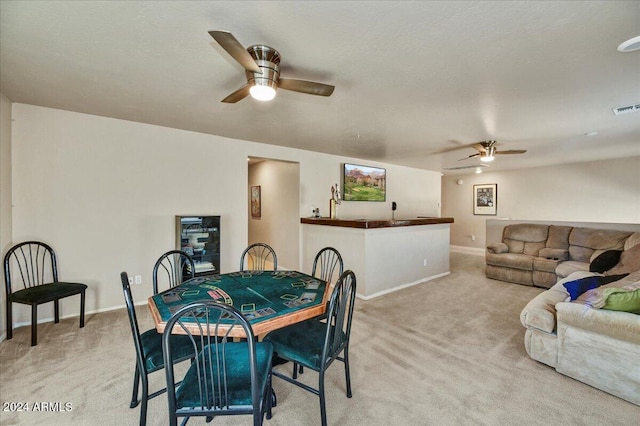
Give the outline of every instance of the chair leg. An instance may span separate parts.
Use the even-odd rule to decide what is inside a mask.
[[[60,316],[59,313],[59,299],[55,299],[57,300],[54,300],[54,323],[59,323]]]
[[[326,409],[325,397],[324,382],[324,371],[319,371],[319,380],[318,395],[320,400],[321,420],[321,426],[327,426]]]
[[[31,346],[33,346],[37,345],[37,304],[33,304],[32,307],[32,315],[31,340]]]
[[[85,293],[84,289],[81,293],[81,297],[80,316],[80,328],[84,328],[85,322]]]
[[[136,364],[134,378],[132,397],[130,405],[130,408],[134,408],[139,404],[138,395],[139,386],[140,378],[140,374],[139,369],[137,363]]]
[[[6,332],[7,340],[13,339],[12,338],[13,332],[12,315],[12,302],[8,300],[6,302]]]
[[[349,360],[348,355],[348,348],[345,348],[344,355],[345,374],[346,382],[347,393],[346,394],[349,399],[350,397],[351,399],[352,395],[350,376]]]
[[[141,407],[140,416],[140,426],[145,426],[146,424],[147,409],[148,397],[148,384],[147,377],[145,373],[141,373],[142,383]]]
[[[298,371],[298,363],[294,362],[293,361],[293,366],[292,377],[293,379],[297,379]]]

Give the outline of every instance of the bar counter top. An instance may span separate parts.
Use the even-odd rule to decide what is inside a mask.
[[[455,219],[448,217],[421,217],[402,219],[381,219],[377,220],[371,219],[333,219],[326,217],[315,218],[311,217],[301,218],[300,222],[304,224],[332,226],[354,228],[369,229],[424,225],[428,225],[449,223],[453,223]]]

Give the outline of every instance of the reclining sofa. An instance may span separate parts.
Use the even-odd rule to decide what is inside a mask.
[[[577,271],[589,271],[592,262],[606,251],[623,251],[626,240],[634,233],[630,231],[596,229],[592,228],[523,223],[508,225],[504,228],[501,242],[488,245],[486,252],[486,276],[493,279],[526,285],[550,288],[559,280]]]

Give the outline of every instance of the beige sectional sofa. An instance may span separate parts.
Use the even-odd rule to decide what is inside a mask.
[[[526,329],[524,341],[526,350],[531,358],[555,368],[559,372],[640,406],[640,233],[634,233],[625,239],[621,256],[615,265],[602,273],[586,271],[584,265],[577,265],[580,270],[569,273],[549,289],[541,293],[529,302],[521,312],[520,319]],[[616,306],[612,300],[619,295],[626,305]],[[610,238],[619,234],[609,234]],[[568,272],[568,268],[559,272]]]
[[[591,262],[604,251],[613,250],[623,250],[626,240],[634,233],[630,231],[528,223],[505,225],[501,242],[488,245],[486,253],[486,273],[487,277],[504,281],[547,288],[552,287],[558,280],[578,271],[589,271]]]

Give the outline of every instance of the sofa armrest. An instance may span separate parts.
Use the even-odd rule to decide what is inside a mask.
[[[491,253],[496,254],[507,253],[509,252],[509,248],[506,243],[499,242],[501,243],[495,243],[488,246],[487,245],[487,250]]]
[[[565,261],[569,259],[569,254],[568,250],[564,249],[544,248],[539,251],[538,256],[543,258],[556,260]]]
[[[561,302],[556,305],[556,309],[558,318],[558,323],[565,324],[595,333],[608,336],[612,338],[629,342],[640,345],[640,315],[624,312],[601,309],[595,309],[581,303]]]
[[[539,294],[529,302],[521,312],[520,317],[521,323],[527,328],[534,328],[549,333],[553,333],[556,329],[556,311],[555,307],[557,303],[565,300],[568,296],[567,292],[552,288]]]

